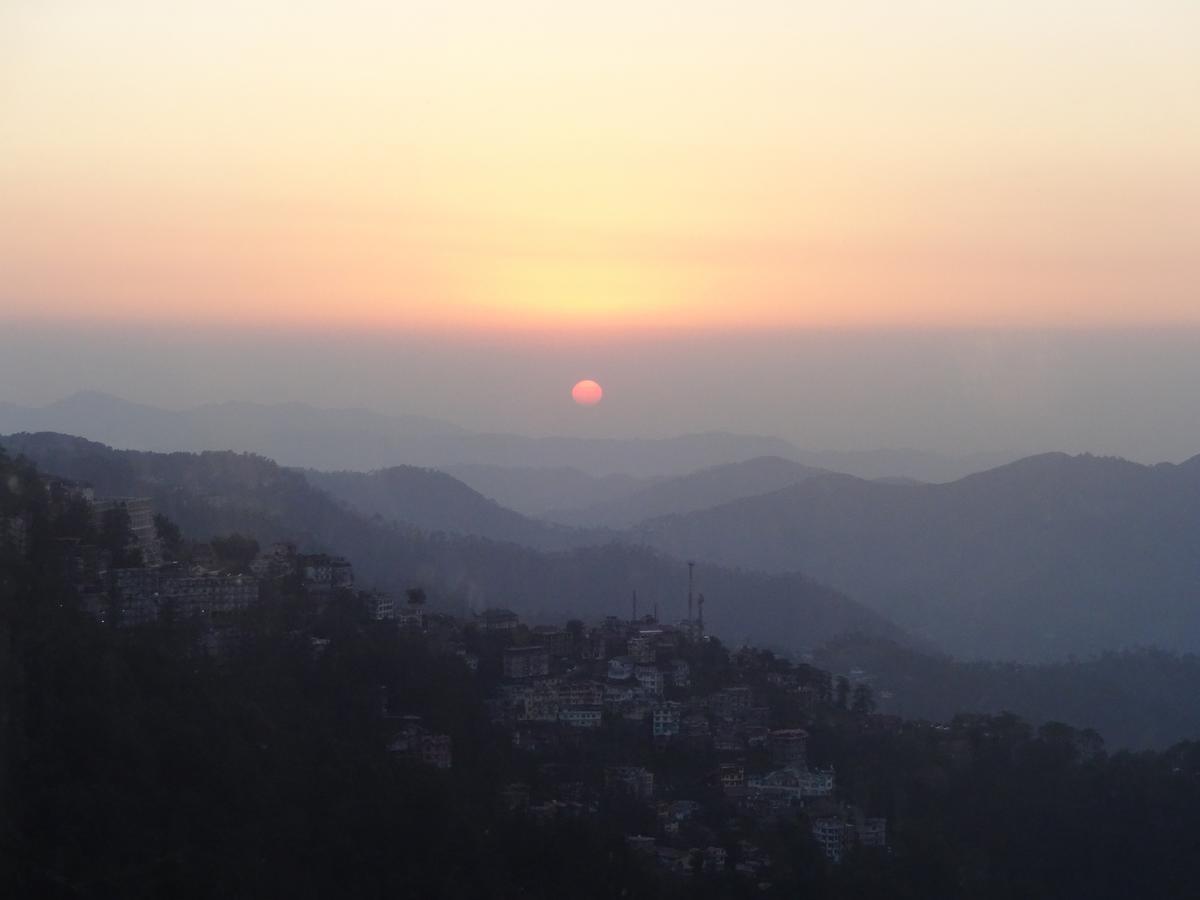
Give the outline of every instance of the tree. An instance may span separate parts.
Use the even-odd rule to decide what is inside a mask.
[[[571,619],[566,622],[565,629],[569,635],[572,646],[578,647],[583,641],[585,633],[585,625],[580,619]]]
[[[173,558],[178,558],[184,543],[181,531],[177,524],[159,512],[154,517],[154,523],[156,535],[169,556]]]
[[[872,713],[876,707],[876,702],[871,688],[868,684],[860,682],[854,687],[851,705],[851,710],[857,714],[864,715]]]
[[[218,562],[223,568],[235,573],[243,573],[248,572],[251,563],[259,553],[259,544],[254,538],[235,533],[222,537],[214,537],[211,542],[213,552]]]
[[[847,709],[850,692],[850,684],[848,679],[844,676],[837,676],[836,685],[835,706],[840,709]]]
[[[124,505],[115,505],[103,512],[98,545],[109,553],[112,566],[117,568],[136,567],[142,564],[142,553],[137,544],[137,539],[131,527],[131,521],[128,511]]]

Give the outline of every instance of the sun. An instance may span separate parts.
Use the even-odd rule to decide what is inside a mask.
[[[603,396],[603,390],[597,381],[586,379],[576,383],[572,389],[571,395],[576,404],[584,406],[595,406],[600,402]]]

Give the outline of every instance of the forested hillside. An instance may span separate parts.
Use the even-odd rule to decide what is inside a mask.
[[[646,522],[639,530],[653,546],[670,553],[774,572],[798,570],[837,587],[957,656],[1043,661],[1145,645],[1183,651],[1200,650],[1200,457],[1178,465],[1145,466],[1113,458],[1046,454],[945,484],[891,484],[833,475],[810,479],[783,490],[708,510]]]
[[[258,456],[225,452],[159,454],[117,450],[57,433],[0,437],[0,444],[30,457],[47,472],[91,483],[100,495],[150,495],[160,509],[196,538],[241,531],[265,544],[290,539],[305,547],[330,550],[350,556],[363,583],[394,589],[425,585],[434,601],[454,609],[505,606],[534,617],[627,615],[635,589],[645,611],[658,604],[662,617],[673,620],[686,614],[686,565],[648,549],[613,543],[550,554],[504,542],[427,533],[378,521],[353,512],[307,482],[303,475]],[[704,564],[697,567],[697,584],[710,600],[704,612],[712,632],[735,640],[749,639],[785,649],[812,646],[839,634],[856,631],[900,637],[894,625],[837,592],[798,575],[776,576],[740,572]]]
[[[859,670],[871,686],[881,711],[910,718],[944,721],[959,713],[996,713],[1008,710],[1036,724],[1056,720],[1097,730],[1111,747],[1136,749],[1163,748],[1200,734],[1200,656],[1178,655],[1151,648],[1101,654],[1090,658],[1040,664],[988,661],[964,662],[883,639],[846,635],[818,648],[812,661],[822,668],[841,673]]]

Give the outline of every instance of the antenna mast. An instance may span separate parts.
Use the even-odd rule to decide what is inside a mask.
[[[694,561],[689,560],[687,563],[688,567],[688,593],[687,598],[688,604],[687,621],[690,625],[693,619],[693,596],[694,574]]]

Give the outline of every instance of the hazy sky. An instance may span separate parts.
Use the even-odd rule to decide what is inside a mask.
[[[1200,364],[1200,113],[1200,4],[1192,0],[976,3],[908,2],[398,2],[271,0],[3,0],[0,4],[0,400],[45,401],[85,386],[172,406],[213,399],[302,399],[440,414],[474,427],[653,434],[716,427],[779,433],[811,446],[917,445],[959,449],[1068,447],[1168,459],[1200,450],[1192,398]],[[562,402],[574,378],[597,377],[607,397],[587,420]]]
[[[503,337],[443,338],[415,335],[275,331],[106,325],[83,327],[21,326],[0,331],[0,401],[43,404],[86,386],[169,408],[222,400],[293,401],[439,416],[474,429],[588,436],[664,436],[709,428],[776,434],[811,449],[871,449],[883,446],[934,449],[957,454],[995,450],[1017,454],[1053,449],[1121,455],[1147,462],[1181,460],[1200,452],[1200,330],[1108,331],[813,331],[772,335],[683,333],[672,338],[588,338],[565,332],[526,340]],[[595,408],[577,408],[569,398],[572,383],[593,376],[605,386],[605,400]]]
[[[1200,5],[1192,0],[1045,0],[998,3],[880,2],[439,2],[258,0],[4,0],[0,16],[0,281],[9,313],[29,317],[498,329],[658,329],[676,327],[1039,325],[1200,323]]]

